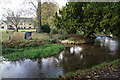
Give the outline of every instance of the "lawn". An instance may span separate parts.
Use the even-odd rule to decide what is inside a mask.
[[[35,30],[36,29],[32,30],[19,30],[19,32],[13,32],[13,30],[8,30],[8,33],[6,33],[6,30],[0,30],[0,34],[1,32],[0,37],[0,41],[4,41],[9,40],[9,36],[10,37],[13,39],[20,40],[24,40],[25,36],[25,32],[30,32],[28,31],[32,32],[32,39],[46,40],[55,39],[57,39],[62,36],[61,34],[49,35],[51,34],[43,33],[36,33]]]
[[[36,31],[36,29],[25,29],[23,30],[18,30],[18,32],[25,32],[32,31]],[[7,30],[9,32],[13,32],[15,30]],[[1,32],[6,32],[6,30],[1,30],[0,31]]]
[[[24,40],[25,34],[25,32],[32,31],[30,32],[35,32],[35,30],[19,30],[19,32],[13,32],[13,30],[8,30],[8,33],[6,33],[6,30],[2,30],[1,33],[1,35],[0,40],[5,41],[9,39],[9,37],[13,38],[14,39],[20,40]],[[49,39],[49,35],[48,37],[47,33],[32,33],[32,38],[35,39]]]
[[[12,32],[15,30],[7,30],[7,33],[6,30],[0,30],[0,35],[1,33],[0,37],[0,41],[4,41],[9,39],[9,37],[14,38],[18,38],[19,41],[19,39],[23,40],[24,38],[25,32],[32,31],[30,32],[35,32],[37,30],[33,29],[31,30],[20,30],[17,32]]]
[[[19,30],[19,32],[23,32],[34,31],[35,33],[36,29],[29,29],[27,30]]]
[[[13,32],[5,33],[7,32],[2,32],[2,36],[0,40],[5,41],[9,39],[9,37],[15,39],[19,39],[17,40],[21,39],[20,40],[24,39],[24,37],[25,33],[23,32]]]

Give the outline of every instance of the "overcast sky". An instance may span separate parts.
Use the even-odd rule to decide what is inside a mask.
[[[18,11],[17,10],[25,8],[25,5],[23,5],[24,0],[0,0],[0,19],[1,19],[3,14],[7,12],[5,12],[6,10],[4,9],[8,9],[8,8],[14,11]],[[58,3],[60,8],[63,6],[65,6],[65,5],[67,1],[68,0],[53,0],[56,1]],[[26,6],[29,8],[30,7],[34,7],[32,6]],[[46,0],[41,0],[42,2]]]

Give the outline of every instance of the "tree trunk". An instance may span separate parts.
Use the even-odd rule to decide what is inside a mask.
[[[84,38],[86,36],[86,32],[87,31],[83,30],[84,34]]]
[[[18,32],[18,28],[16,28],[16,32]]]
[[[37,16],[38,24],[37,27],[38,25],[37,32],[40,33],[41,31],[41,0],[38,2],[38,7]]]

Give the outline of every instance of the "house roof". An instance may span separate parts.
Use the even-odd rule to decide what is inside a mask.
[[[0,24],[4,24],[5,23],[6,25],[7,21],[0,21]]]
[[[30,22],[28,21],[33,22],[33,18],[29,18],[21,17],[7,17],[7,20],[16,20],[22,22]]]

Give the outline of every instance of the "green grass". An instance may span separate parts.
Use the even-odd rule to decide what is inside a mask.
[[[1,38],[0,40],[5,41],[9,39],[9,35],[10,37],[15,39],[16,38],[24,39],[24,37],[25,33],[23,32],[13,32],[15,33],[11,32],[7,33],[6,32],[2,32],[2,38],[1,36],[2,40]]]
[[[19,32],[27,32],[32,31],[36,31],[36,29],[29,29],[27,30],[19,30]]]
[[[21,30],[18,32],[13,32],[10,30],[7,34],[5,30],[2,30],[2,34],[0,35],[3,37],[0,37],[0,41],[5,41],[9,39],[9,36],[14,39],[19,40],[20,38],[20,40],[24,40],[25,35],[25,31],[26,32],[31,30]],[[60,40],[58,39],[63,35],[59,34],[51,35],[53,37],[51,38],[49,34],[45,33],[32,33],[32,38],[34,39],[45,40],[56,39]],[[33,31],[35,31],[34,29]],[[18,39],[16,39],[16,38],[17,38]]]
[[[6,32],[6,30],[0,30],[0,32]],[[12,32],[14,30],[9,30],[7,31]]]
[[[32,36],[33,39],[46,40],[50,40],[50,38],[49,34],[45,33],[33,33]]]
[[[7,33],[6,32],[2,32],[1,36],[3,37],[0,37],[0,38],[1,41],[5,41],[9,39],[8,37],[10,36],[10,37],[14,39],[17,38],[18,39],[19,38],[23,40],[24,40],[25,34],[25,32],[13,32],[15,33],[11,32]],[[46,33],[32,33],[32,38],[35,39],[45,40],[49,40],[50,38],[48,34]]]
[[[32,31],[36,31],[36,29],[24,29],[22,30],[18,30],[18,32],[25,32]],[[6,30],[1,30],[0,31],[1,32],[6,32]],[[7,30],[9,32],[15,31],[13,30]]]
[[[56,44],[45,44],[44,46],[34,47],[28,48],[30,49],[25,48],[20,50],[20,49],[15,52],[7,54],[3,54],[4,58],[5,58],[12,61],[15,60],[19,60],[23,58],[27,58],[31,59],[36,58],[46,57],[58,54],[62,51],[60,50],[64,50],[62,49],[66,48],[62,45]]]

